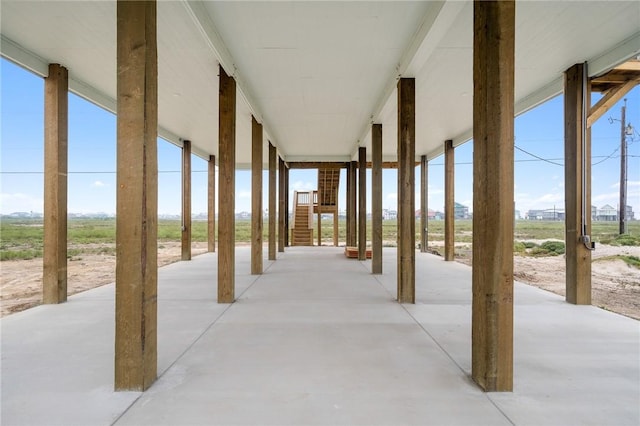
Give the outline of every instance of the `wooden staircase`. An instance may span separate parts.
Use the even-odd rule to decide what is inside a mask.
[[[294,191],[294,197],[293,214],[294,222],[292,230],[292,246],[309,246],[313,245],[313,192],[302,192]]]
[[[338,246],[338,194],[341,170],[337,168],[318,169],[318,191],[314,191],[314,213],[318,213],[318,245],[321,245],[321,218],[322,214],[333,214],[333,240],[334,246]]]

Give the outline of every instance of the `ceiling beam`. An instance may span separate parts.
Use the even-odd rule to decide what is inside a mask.
[[[353,146],[351,157],[355,155],[358,149],[364,142],[371,129],[371,125],[381,119],[380,115],[389,98],[394,92],[399,77],[414,77],[427,61],[464,6],[466,2],[438,1],[433,1],[429,3],[429,8],[423,17],[420,25],[414,34],[411,41],[404,51],[392,75],[387,78],[387,83],[381,93],[368,121],[364,123],[359,138]]]
[[[253,90],[246,80],[243,79],[242,74],[243,70],[238,69],[231,54],[217,30],[203,2],[191,0],[183,0],[182,4],[195,26],[199,31],[215,57],[227,73],[235,79],[237,92],[243,99],[252,114],[260,124],[262,124],[268,140],[281,151],[282,157],[287,155],[278,144],[278,138],[276,134],[266,121],[259,102],[258,102]]]
[[[640,83],[640,77],[638,77],[634,80],[627,81],[625,84],[620,85],[609,90],[589,111],[587,119],[587,127],[590,127],[603,115],[631,90]]]

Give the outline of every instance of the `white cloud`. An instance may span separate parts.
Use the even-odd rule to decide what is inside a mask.
[[[308,191],[316,189],[315,186],[318,185],[311,182],[306,181],[295,181],[291,186],[292,190],[297,191]]]
[[[605,201],[610,202],[608,201],[619,199],[619,192],[614,192],[610,193],[605,193],[592,196],[592,203],[594,202]]]
[[[20,193],[0,193],[0,209],[4,215],[15,212],[42,212],[44,203],[42,198],[37,198],[28,194]]]
[[[388,195],[387,193],[386,199],[389,201],[396,201],[397,199],[397,193],[389,193]]]
[[[250,199],[252,194],[251,195],[251,191],[243,190],[237,192],[237,198],[244,199]]]
[[[103,182],[99,180],[98,180],[94,182],[93,182],[91,186],[99,188],[100,187],[104,187],[109,186]]]
[[[627,187],[633,187],[640,186],[640,181],[627,181]],[[619,188],[620,186],[620,182],[616,182],[609,187],[614,188]]]
[[[535,203],[546,203],[559,202],[564,200],[564,194],[560,193],[548,193],[534,200]]]

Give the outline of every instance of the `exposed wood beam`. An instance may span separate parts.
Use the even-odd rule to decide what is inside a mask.
[[[360,147],[359,150],[358,179],[358,259],[362,261],[366,260],[366,245],[367,241],[366,230],[366,194],[367,190],[366,181],[366,147]]]
[[[640,60],[629,60],[619,65],[614,68],[615,71],[640,71]]]
[[[611,89],[589,110],[589,114],[587,120],[587,127],[590,127],[603,115],[630,91],[637,85],[640,83],[640,79],[631,80],[617,87]]]
[[[291,162],[286,163],[289,169],[318,169],[322,168],[326,169],[339,168],[347,168],[349,162],[316,162],[318,161],[310,162],[304,162],[295,161]]]
[[[428,232],[427,228],[428,224],[428,161],[426,155],[421,155],[421,176],[420,183],[421,205],[421,213],[420,228],[421,242],[420,247],[422,253],[427,252],[428,246]]]
[[[268,227],[268,260],[276,260],[276,248],[277,239],[276,228],[277,216],[276,212],[277,188],[277,154],[275,146],[269,142],[269,173],[268,194],[269,192],[268,209],[269,220]]]
[[[192,229],[191,210],[191,142],[188,140],[183,141],[182,154],[182,210],[181,217],[182,221],[181,234],[181,260],[186,261],[191,260],[191,242],[192,238],[191,233]]]
[[[263,164],[263,128],[252,115],[252,161],[251,218],[252,225],[251,234],[251,273],[255,275],[263,274],[263,220],[262,197],[263,190],[262,186]]]
[[[514,193],[514,136],[515,0],[489,1],[475,0],[474,7],[473,79],[474,83],[473,106],[474,151],[473,156],[473,200],[472,325],[472,378],[484,391],[511,391],[513,387],[513,257]]]
[[[447,140],[445,143],[445,211],[444,226],[444,261],[455,261],[455,153],[452,140]]]
[[[215,204],[216,194],[215,187],[216,183],[215,172],[215,155],[210,155],[208,163],[208,224],[207,228],[208,242],[208,252],[215,252],[216,241],[215,232],[216,213]]]
[[[278,160],[278,185],[279,183],[278,197],[278,252],[284,252],[286,235],[285,230],[286,226],[285,215],[285,207],[286,199],[285,194],[286,188],[285,173],[286,167],[284,162],[280,157]]]
[[[349,213],[347,216],[347,223],[350,230],[350,236],[347,245],[353,247],[357,246],[357,218],[356,214],[357,210],[357,162],[352,161],[348,170],[347,183],[351,188],[347,201],[347,208]]]
[[[219,75],[219,177],[218,206],[219,210],[218,243],[218,303],[233,303],[235,299],[235,182],[236,134],[236,87],[235,80],[227,74],[222,66],[219,66]]]
[[[398,205],[397,280],[397,298],[400,303],[415,303],[415,78],[401,78],[398,82],[397,92],[398,96],[398,119],[397,123],[398,135],[397,141],[399,166],[398,171]]]
[[[591,152],[590,130],[583,124],[583,105],[590,105],[590,94],[585,79],[585,64],[576,64],[565,72],[564,118],[565,126],[565,232],[566,292],[566,300],[570,303],[584,305],[591,305],[591,252],[581,240],[582,235],[590,235],[591,231]],[[587,206],[585,212],[582,205]],[[587,91],[583,90],[586,84]]]
[[[116,256],[115,335],[115,390],[120,391],[143,391],[150,387],[157,377],[157,205],[158,180],[157,159],[157,75],[156,1],[133,2],[121,0],[117,2],[117,175]]]
[[[373,274],[382,274],[383,266],[382,257],[383,253],[382,246],[382,207],[383,203],[382,196],[382,134],[382,124],[372,124],[372,142],[371,147],[372,169],[371,177],[372,195],[371,209],[372,209],[372,271]]]
[[[43,244],[43,304],[55,304],[67,301],[67,228],[68,168],[68,72],[66,68],[56,64],[49,64],[49,73],[45,80],[44,108],[45,112],[44,145],[44,221]]]

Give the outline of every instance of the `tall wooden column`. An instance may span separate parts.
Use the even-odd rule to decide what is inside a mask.
[[[157,374],[157,193],[158,189],[157,170],[157,74],[156,1],[122,1],[117,1],[117,200],[116,237],[115,390],[144,391],[155,381]]]
[[[322,215],[320,207],[320,201],[318,201],[317,223],[318,227],[318,236],[317,234],[318,242],[318,246],[322,246],[322,230],[321,219]],[[321,200],[321,196],[320,191],[319,193],[320,188],[318,188],[318,200]]]
[[[366,168],[366,148],[361,146],[358,150],[359,156],[359,160],[358,169],[359,173],[358,180],[358,260],[366,260],[366,244],[367,240],[366,233]]]
[[[352,187],[351,176],[351,162],[348,162],[346,169],[346,201],[345,205],[346,217],[346,224],[345,228],[346,232],[346,238],[345,245],[350,246],[351,237],[351,233],[352,233],[350,220],[351,212],[351,202],[350,204]]]
[[[511,391],[513,386],[513,233],[514,211],[514,58],[515,0],[496,1],[474,1],[474,63],[473,67],[474,95],[473,125],[474,133],[474,163],[473,255],[472,278],[473,295],[472,308],[472,378],[486,391]]]
[[[263,273],[263,236],[262,195],[263,149],[263,130],[261,125],[252,116],[252,204],[251,223],[252,221],[251,240],[251,273],[255,275]]]
[[[188,140],[183,141],[182,154],[182,215],[181,250],[181,260],[186,261],[191,259],[191,243],[192,237],[191,233],[192,229],[191,210],[191,142]]]
[[[277,155],[275,146],[269,143],[269,181],[268,185],[269,189],[268,212],[269,219],[268,228],[268,260],[276,260],[276,195],[277,191],[276,184],[276,173]]]
[[[444,231],[444,261],[453,261],[455,248],[454,236],[455,232],[455,182],[454,177],[455,173],[454,168],[454,149],[452,140],[447,140],[445,143],[445,216]]]
[[[372,274],[382,274],[382,266],[382,124],[372,124],[372,171],[371,175],[372,185],[372,257]]]
[[[68,159],[68,70],[58,64],[49,64],[49,74],[45,80],[45,86],[44,171],[44,218],[43,263],[43,304],[55,304],[67,301],[67,181]]]
[[[428,161],[426,155],[421,155],[421,178],[420,182],[421,190],[421,219],[420,223],[421,229],[420,233],[421,237],[421,245],[420,243],[421,252],[427,252],[428,246],[428,175]]]
[[[590,131],[586,127],[584,109],[590,107],[589,83],[586,73],[586,64],[576,64],[565,72],[565,86],[564,91],[565,113],[565,231],[566,251],[565,255],[566,269],[566,300],[570,303],[582,305],[591,305],[591,252],[586,246],[591,244],[581,241],[581,235],[591,235],[591,150]]]
[[[285,164],[281,157],[278,160],[279,173],[278,171],[279,187],[278,195],[279,201],[279,207],[278,211],[279,215],[278,220],[278,252],[284,252],[286,238],[285,231],[286,225],[285,216],[286,212],[285,205],[286,201],[285,194],[286,190],[285,169]]]
[[[290,243],[289,236],[289,169],[284,162],[284,198],[285,202],[284,217],[285,224],[284,225],[284,243],[285,247],[289,247]]]
[[[347,203],[348,209],[350,213],[347,217],[347,222],[350,229],[350,238],[348,241],[347,245],[354,248],[357,244],[357,218],[356,214],[357,198],[357,186],[356,182],[357,170],[357,162],[351,160],[350,165],[348,170],[347,183],[351,188],[350,195],[348,198]]]
[[[397,289],[397,295],[399,303],[415,303],[415,78],[401,78],[398,83],[397,91],[398,95],[398,222]]]
[[[236,142],[235,137],[236,101],[236,84],[234,79],[226,74],[225,70],[220,65],[219,90],[219,198],[218,206],[219,210],[218,227],[218,303],[233,303],[235,298],[235,160]]]
[[[215,252],[215,217],[216,213],[215,206],[216,193],[215,188],[215,155],[210,155],[208,163],[208,224],[207,228],[208,242],[208,252]]]

